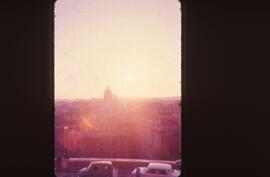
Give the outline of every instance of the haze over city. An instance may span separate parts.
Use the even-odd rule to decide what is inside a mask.
[[[145,1],[137,0],[116,0],[112,1],[106,0],[57,0],[55,8],[55,94],[56,99],[93,98],[103,98],[104,89],[109,86],[114,93],[119,97],[162,97],[181,96],[180,90],[181,72],[181,45],[181,27],[180,4],[178,0],[149,0]]]

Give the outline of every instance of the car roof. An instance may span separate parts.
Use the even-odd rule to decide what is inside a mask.
[[[172,168],[173,167],[169,164],[159,163],[149,163],[149,168],[153,168],[157,169],[155,168],[162,169],[166,169],[167,170]]]

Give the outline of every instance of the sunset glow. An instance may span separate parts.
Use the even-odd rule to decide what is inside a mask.
[[[113,93],[120,97],[157,97],[180,96],[181,62],[181,27],[180,4],[178,0],[112,0],[57,0],[55,8],[55,93],[56,98],[101,98],[107,86],[110,86]]]

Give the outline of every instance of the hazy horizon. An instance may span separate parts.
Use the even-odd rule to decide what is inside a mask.
[[[55,5],[55,99],[81,99],[102,98],[106,87],[110,86],[111,91],[119,98],[123,98],[138,97],[143,98],[166,97],[181,97],[181,23],[180,2],[177,0],[150,0],[146,1],[138,0],[116,0],[112,1],[106,0],[58,0]]]
[[[128,97],[117,97],[117,99],[138,99],[136,98],[141,99],[168,99],[175,98],[179,99],[177,98],[181,99],[181,96],[174,96],[158,97],[143,97],[135,96],[132,96]],[[96,99],[102,100],[105,98],[101,97],[90,97],[86,98],[55,98],[55,100],[81,100]]]

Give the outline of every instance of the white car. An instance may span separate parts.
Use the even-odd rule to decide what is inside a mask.
[[[118,177],[118,169],[115,168],[117,167],[114,167],[111,161],[92,161],[89,166],[81,169],[79,172],[78,177]]]
[[[180,160],[182,159],[178,159],[176,162],[177,165],[180,166],[181,166],[182,161]]]
[[[172,165],[163,163],[151,163],[147,166],[149,167],[138,167],[134,169],[131,173],[131,177],[176,177],[180,176],[181,172],[180,170],[176,170],[172,168]]]

